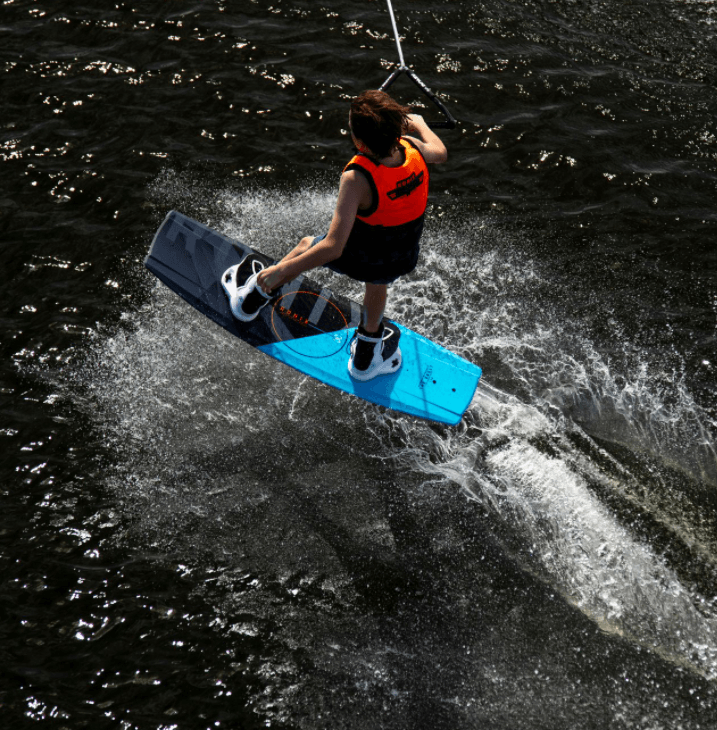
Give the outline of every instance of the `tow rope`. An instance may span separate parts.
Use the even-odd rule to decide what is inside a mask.
[[[406,74],[411,80],[422,92],[437,108],[445,119],[442,121],[433,121],[427,122],[429,127],[434,128],[452,129],[457,126],[457,122],[442,102],[418,76],[415,72],[406,65],[402,50],[391,0],[387,0],[387,3],[393,30],[396,45],[399,57],[399,66],[389,76],[378,89],[385,92],[401,74]]]

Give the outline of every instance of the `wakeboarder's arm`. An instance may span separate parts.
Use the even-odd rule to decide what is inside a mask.
[[[335,209],[328,233],[324,239],[299,255],[267,268],[260,272],[257,279],[259,286],[267,293],[292,280],[302,273],[339,258],[351,232],[359,207],[371,194],[368,182],[362,174],[354,170],[349,170],[342,175]]]
[[[407,138],[411,140],[421,152],[426,162],[437,164],[447,161],[447,149],[441,140],[426,123],[420,115],[412,114],[408,114],[408,132],[418,135],[418,137],[408,136]]]

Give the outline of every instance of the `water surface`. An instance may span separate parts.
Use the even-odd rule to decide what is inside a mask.
[[[278,257],[301,236],[327,229],[340,171],[351,154],[345,111],[353,94],[383,82],[398,58],[382,2],[139,2],[91,3],[6,0],[0,18],[3,115],[0,149],[2,476],[0,531],[2,586],[0,717],[8,728],[310,728],[713,728],[717,722],[716,458],[717,269],[715,251],[715,8],[712,2],[395,2],[405,59],[460,119],[457,130],[441,132],[451,157],[432,177],[431,207],[419,268],[391,291],[388,313],[482,366],[485,378],[461,426],[447,429],[384,411],[314,383],[233,340],[154,281],[141,265],[154,231],[172,207]],[[430,118],[435,112],[404,78],[394,92]],[[357,285],[332,277],[336,291],[358,297]]]

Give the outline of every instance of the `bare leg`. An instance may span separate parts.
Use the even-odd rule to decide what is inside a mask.
[[[304,237],[295,248],[288,252],[279,262],[280,263],[290,260],[300,255],[311,248],[314,237]],[[257,287],[261,289],[266,296],[272,295],[277,289],[272,290],[268,290],[264,284],[257,282]]]
[[[284,262],[292,259],[298,256],[306,251],[310,248],[313,241],[315,237],[305,237],[301,239],[298,245],[283,257],[280,262]]]
[[[387,298],[387,294],[388,286],[384,284],[376,284],[366,283],[366,287],[364,299],[364,320],[363,324],[366,331],[372,334],[378,332],[382,320]]]

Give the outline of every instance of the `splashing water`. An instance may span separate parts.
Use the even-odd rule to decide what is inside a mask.
[[[378,440],[384,456],[428,478],[426,489],[437,480],[459,485],[466,495],[487,507],[491,529],[509,552],[608,632],[619,634],[711,679],[717,678],[717,614],[707,586],[717,567],[717,544],[711,524],[700,519],[700,499],[717,481],[717,462],[710,416],[694,403],[678,378],[667,395],[640,357],[637,369],[621,371],[600,355],[597,346],[580,336],[580,324],[566,315],[559,326],[535,314],[544,277],[538,264],[517,253],[514,239],[486,221],[463,221],[449,213],[427,225],[419,269],[392,287],[387,313],[484,366],[485,378],[461,427],[451,430],[413,421],[336,394],[245,347],[241,347],[157,284],[146,306],[128,317],[132,326],[112,336],[98,336],[82,377],[99,409],[97,417],[121,465],[111,477],[147,539],[156,544],[169,521],[186,525],[193,520],[229,523],[239,495],[257,506],[267,499],[263,478],[240,453],[244,445],[284,430],[264,446],[262,459],[274,458],[271,476],[310,466],[308,457],[295,454],[303,440],[298,413],[330,442],[338,420],[352,422],[342,446],[360,422]],[[156,196],[265,251],[277,257],[302,235],[325,231],[331,216],[333,193],[314,189],[279,198],[265,191],[202,193],[214,202],[204,216],[195,209],[192,187],[170,174],[154,188]],[[243,519],[246,535],[215,534],[213,550],[232,554],[254,534]],[[360,285],[334,278],[335,290],[356,297]],[[181,487],[190,474],[192,489]],[[572,348],[565,348],[567,328]]]

